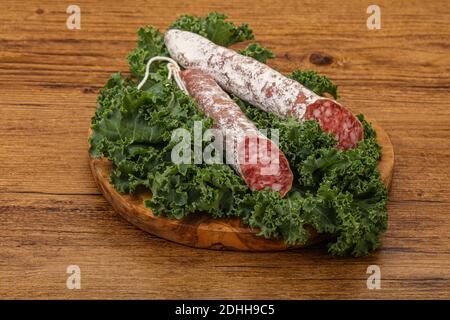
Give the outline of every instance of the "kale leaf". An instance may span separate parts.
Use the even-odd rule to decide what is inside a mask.
[[[141,79],[144,74],[147,61],[154,56],[168,56],[169,54],[164,42],[164,36],[159,30],[152,26],[146,26],[148,27],[138,29],[138,38],[137,47],[128,54],[128,61],[131,73],[138,78]],[[162,68],[165,64],[158,62],[151,66],[152,73],[155,73],[158,68]]]
[[[337,91],[337,87],[328,77],[319,74],[315,71],[309,70],[301,71],[303,70],[296,70],[291,73],[290,77],[295,80],[302,84],[317,94],[322,96],[325,92],[331,95],[336,99],[340,98],[339,97]]]
[[[152,192],[152,199],[146,201],[146,205],[153,210],[156,215],[164,214],[167,216],[179,219],[184,217],[190,213],[201,212],[205,212],[210,214],[215,217],[231,216],[236,214],[236,201],[244,194],[248,191],[240,176],[236,175],[232,168],[226,165],[219,164],[205,165],[181,164],[179,165],[169,165],[162,171],[156,172],[150,188]]]
[[[178,29],[192,32],[203,36],[215,43],[222,46],[229,46],[233,44],[247,40],[255,39],[252,31],[246,23],[239,26],[224,20],[228,17],[222,13],[213,12],[208,14],[205,18],[188,15],[184,15],[177,19],[168,29]]]
[[[244,50],[240,50],[239,53],[243,55],[251,57],[257,60],[262,63],[266,63],[267,60],[270,59],[274,58],[275,56],[272,51],[264,47],[257,43],[252,43],[247,46]]]

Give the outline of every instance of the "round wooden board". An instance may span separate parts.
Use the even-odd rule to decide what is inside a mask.
[[[215,219],[205,213],[192,214],[181,220],[170,219],[165,217],[157,217],[153,215],[152,211],[144,206],[144,200],[151,198],[151,193],[141,193],[134,195],[120,193],[109,183],[109,178],[112,167],[112,163],[105,158],[98,159],[90,158],[90,167],[98,187],[106,199],[121,216],[137,227],[159,237],[185,245],[199,248],[250,251],[273,251],[304,247],[324,240],[330,236],[318,235],[311,227],[310,231],[311,235],[310,240],[302,246],[288,246],[279,240],[266,239],[257,235],[258,230],[246,227],[239,218]],[[384,183],[389,189],[391,183],[394,163],[394,151],[389,136],[380,126],[372,122],[378,136],[377,140],[382,148],[383,154],[378,166]]]

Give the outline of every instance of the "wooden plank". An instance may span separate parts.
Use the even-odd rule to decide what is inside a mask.
[[[178,245],[152,236],[133,227],[112,211],[101,195],[56,195],[3,193],[0,212],[0,297],[81,298],[139,297],[144,298],[181,298],[189,294],[189,298],[351,298],[449,297],[449,291],[443,290],[450,284],[449,235],[443,236],[450,227],[447,212],[443,212],[440,204],[433,203],[395,202],[390,204],[391,219],[389,229],[384,238],[383,248],[371,256],[362,258],[331,258],[322,247],[276,253],[262,253],[254,254],[194,249]],[[82,273],[82,290],[74,292],[65,288],[65,268],[71,264],[79,265]],[[382,272],[382,290],[376,291],[366,289],[366,268],[372,264],[380,265]],[[426,222],[418,226],[417,220]]]

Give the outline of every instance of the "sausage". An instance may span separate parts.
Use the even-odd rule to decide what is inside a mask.
[[[236,103],[221,88],[210,75],[198,69],[187,69],[179,73],[188,92],[197,102],[202,111],[213,120],[215,128],[219,129],[224,137],[228,161],[242,177],[247,185],[252,190],[261,190],[268,187],[274,191],[279,191],[282,197],[291,189],[293,181],[293,175],[286,157],[272,141],[264,136],[244,114]]]
[[[309,120],[317,120],[323,131],[333,133],[338,143],[337,147],[344,150],[356,147],[357,143],[364,138],[363,127],[359,120],[348,110],[336,101],[319,96],[296,81],[287,77],[252,58],[241,55],[234,51],[217,45],[205,38],[190,32],[173,29],[167,31],[165,35],[165,43],[172,58],[185,68],[198,68],[212,76],[223,89],[256,106],[267,112],[273,113],[281,117],[287,117],[292,116],[300,121]]]

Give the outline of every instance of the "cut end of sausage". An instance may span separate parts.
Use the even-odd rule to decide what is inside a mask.
[[[239,165],[242,176],[247,185],[252,191],[257,190],[262,190],[267,187],[274,191],[280,192],[281,197],[284,197],[288,191],[292,188],[293,179],[293,175],[286,157],[272,141],[261,136],[245,137],[245,146],[238,147],[239,153]]]
[[[319,122],[319,124],[323,131],[333,133],[333,134],[338,142],[337,148],[344,150],[355,148],[360,140],[364,139],[364,130],[360,121],[347,109],[331,99],[320,99],[315,102],[307,106],[304,118],[306,120],[315,120]]]

